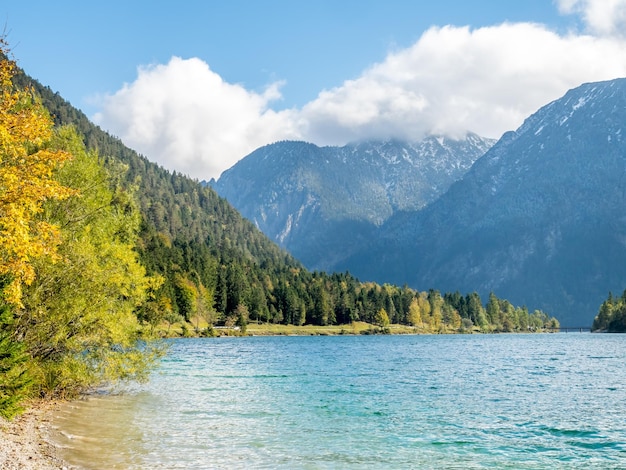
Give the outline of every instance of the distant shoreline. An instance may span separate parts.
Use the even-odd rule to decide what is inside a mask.
[[[383,328],[379,326],[363,322],[356,322],[352,324],[334,325],[292,325],[265,323],[249,323],[244,330],[239,326],[229,327],[209,327],[205,324],[197,329],[189,324],[182,330],[179,325],[168,330],[162,328],[160,333],[162,337],[171,339],[183,337],[224,337],[269,336],[344,336],[377,335],[419,335],[442,334],[461,334],[482,333],[478,331],[460,331],[448,329],[436,332],[432,332],[425,329],[406,325],[393,324]]]
[[[184,329],[178,324],[169,328],[161,327],[160,334],[163,338],[173,339],[183,337],[208,337],[281,336],[321,336],[382,335],[386,334],[395,335],[428,335],[451,334],[457,335],[478,334],[492,334],[507,333],[522,334],[553,333],[555,330],[545,329],[530,331],[483,331],[475,327],[465,330],[444,327],[437,331],[433,331],[423,326],[418,327],[398,324],[391,324],[384,328],[377,325],[359,321],[350,324],[321,326],[317,325],[291,325],[249,322],[244,330],[237,326],[229,327],[208,327],[207,323],[197,324],[193,321],[186,324]]]

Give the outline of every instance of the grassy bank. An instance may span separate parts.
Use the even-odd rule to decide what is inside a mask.
[[[392,324],[384,328],[376,325],[364,322],[354,322],[350,324],[321,326],[317,325],[291,325],[251,322],[247,324],[245,331],[238,327],[227,328],[211,327],[204,321],[195,318],[190,322],[159,325],[159,334],[163,337],[190,337],[213,336],[315,336],[348,335],[389,334],[434,334],[428,327],[414,327],[406,325]],[[457,334],[461,331],[449,329],[442,329],[436,334]],[[476,331],[465,331],[461,333],[480,332]]]

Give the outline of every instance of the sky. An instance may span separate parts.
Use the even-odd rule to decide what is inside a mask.
[[[329,0],[303,1],[289,0],[160,0],[56,1],[40,0],[20,1],[0,0],[0,20],[4,22],[4,34],[19,65],[29,74],[85,112],[96,123],[154,162],[202,181],[216,177],[258,147],[281,140],[303,140],[320,145],[340,145],[368,139],[401,139],[416,141],[432,133],[461,139],[468,131],[493,139],[520,126],[527,116],[581,83],[626,77],[626,0],[528,0],[511,2],[499,0]]]

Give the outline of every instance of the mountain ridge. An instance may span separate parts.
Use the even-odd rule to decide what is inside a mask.
[[[310,268],[325,270],[354,250],[358,242],[371,236],[372,232],[396,212],[421,208],[431,202],[466,171],[470,168],[471,164],[495,142],[470,133],[464,139],[454,140],[440,136],[430,136],[418,142],[388,141],[368,141],[339,147],[333,146],[320,147],[310,143],[295,141],[282,141],[259,148],[222,174],[218,181],[212,181],[211,185],[246,217],[253,221],[257,227]]]
[[[443,294],[437,291],[421,292],[404,287],[361,282],[348,272],[329,274],[309,271],[295,258],[272,242],[212,189],[175,171],[171,172],[148,160],[90,122],[85,115],[48,88],[21,72],[14,79],[14,84],[31,90],[48,110],[58,126],[72,125],[80,133],[88,150],[96,152],[103,167],[114,170],[121,186],[136,196],[141,216],[141,228],[135,247],[139,260],[150,276],[155,275],[163,281],[147,302],[139,307],[135,313],[142,324],[155,328],[167,325],[167,335],[172,324],[180,325],[182,335],[215,334],[212,325],[239,325],[244,332],[248,320],[265,323],[325,325],[348,324],[359,321],[377,325],[387,322],[413,325],[422,332],[462,332],[471,327],[486,331],[525,331],[552,327],[559,322],[542,312],[530,312],[498,299],[501,315],[486,319],[481,302],[475,295]],[[410,307],[416,303],[428,303],[418,322]],[[380,332],[377,326],[369,332]]]
[[[591,323],[595,311],[609,290],[620,291],[626,282],[626,269],[615,265],[626,264],[626,146],[622,131],[626,118],[626,78],[608,81],[584,84],[538,110],[515,131],[508,132],[458,181],[436,201],[421,211],[399,214],[391,218],[378,232],[378,240],[336,268],[349,268],[360,278],[417,285],[428,280],[431,285],[444,290],[476,289],[481,296],[491,291],[532,307],[544,309],[572,323]]]

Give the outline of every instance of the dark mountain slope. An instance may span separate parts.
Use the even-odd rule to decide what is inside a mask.
[[[477,290],[482,296],[491,291],[533,308],[541,308],[558,316],[563,324],[590,325],[597,308],[609,290],[620,292],[626,283],[626,79],[587,84],[570,91],[562,98],[549,104],[527,119],[517,131],[508,133],[438,200],[422,211],[400,214],[392,218],[381,228],[379,242],[356,255],[343,265],[363,278],[421,286],[427,285],[446,290]]]
[[[398,210],[416,210],[433,201],[466,172],[474,161],[485,152],[494,142],[469,133],[464,139],[456,140],[440,137],[430,137],[415,143],[395,141],[383,142],[368,142],[340,147],[322,147],[302,142],[280,142],[257,149],[224,173],[212,186],[275,242],[284,247],[311,269],[330,269],[368,240],[379,226]]]

